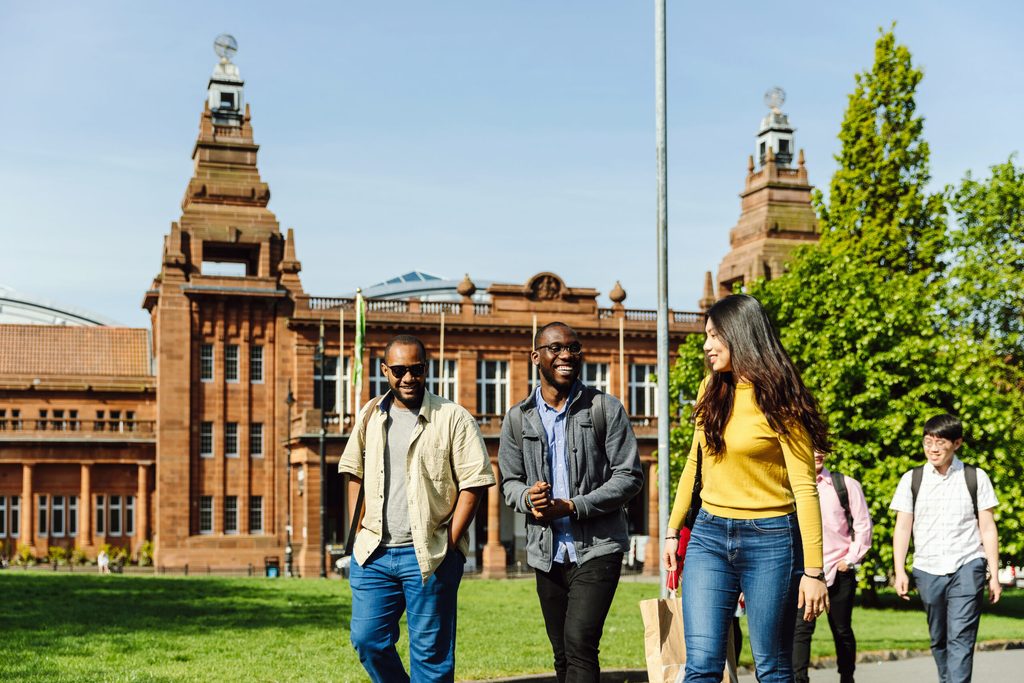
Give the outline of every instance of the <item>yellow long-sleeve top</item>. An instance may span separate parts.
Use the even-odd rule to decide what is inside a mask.
[[[719,456],[709,455],[702,429],[698,426],[678,487],[669,523],[670,528],[679,529],[688,512],[696,473],[698,443],[703,448],[701,500],[706,511],[721,517],[737,519],[759,519],[789,514],[796,510],[803,548],[804,567],[822,567],[822,530],[812,444],[808,434],[801,428],[792,429],[790,435],[781,435],[775,432],[756,403],[753,384],[737,383],[732,413],[724,431],[725,453]],[[698,393],[702,396],[705,386],[703,382]]]

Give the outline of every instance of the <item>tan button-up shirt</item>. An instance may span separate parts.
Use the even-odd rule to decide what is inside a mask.
[[[476,421],[468,411],[453,402],[425,391],[416,426],[411,436],[406,466],[406,487],[411,531],[418,564],[425,582],[442,562],[448,551],[447,537],[448,529],[459,491],[468,488],[493,486],[496,482],[483,439]],[[389,394],[382,400],[364,408],[356,422],[357,427],[349,438],[339,464],[339,471],[363,478],[365,513],[353,549],[353,557],[361,566],[381,544],[385,506],[385,472],[384,451],[386,440],[387,409],[392,398]],[[458,541],[458,548],[464,555],[468,555],[468,541],[464,534]],[[366,420],[365,410],[374,411]]]

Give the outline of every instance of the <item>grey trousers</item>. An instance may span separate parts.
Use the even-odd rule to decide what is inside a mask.
[[[974,648],[977,635],[986,580],[986,562],[984,558],[978,558],[960,567],[955,573],[946,575],[935,575],[914,569],[913,576],[926,610],[931,642],[931,650],[938,669],[940,683],[971,683]]]

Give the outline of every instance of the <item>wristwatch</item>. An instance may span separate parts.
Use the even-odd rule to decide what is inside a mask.
[[[810,574],[805,571],[804,570],[803,575],[809,578],[815,579],[820,581],[824,583],[827,582],[826,576],[823,570],[816,575]]]

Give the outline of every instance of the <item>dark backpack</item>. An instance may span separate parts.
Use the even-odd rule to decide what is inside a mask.
[[[977,482],[977,467],[964,463],[964,473],[965,479],[972,502],[973,510],[975,518],[978,519]],[[916,508],[916,502],[923,478],[924,465],[913,468],[912,473],[911,486],[912,498],[912,507]]]
[[[855,540],[856,535],[854,529],[852,512],[850,507],[849,498],[844,475],[838,472],[832,472],[832,481],[834,489],[842,506],[850,534],[851,541]]]

